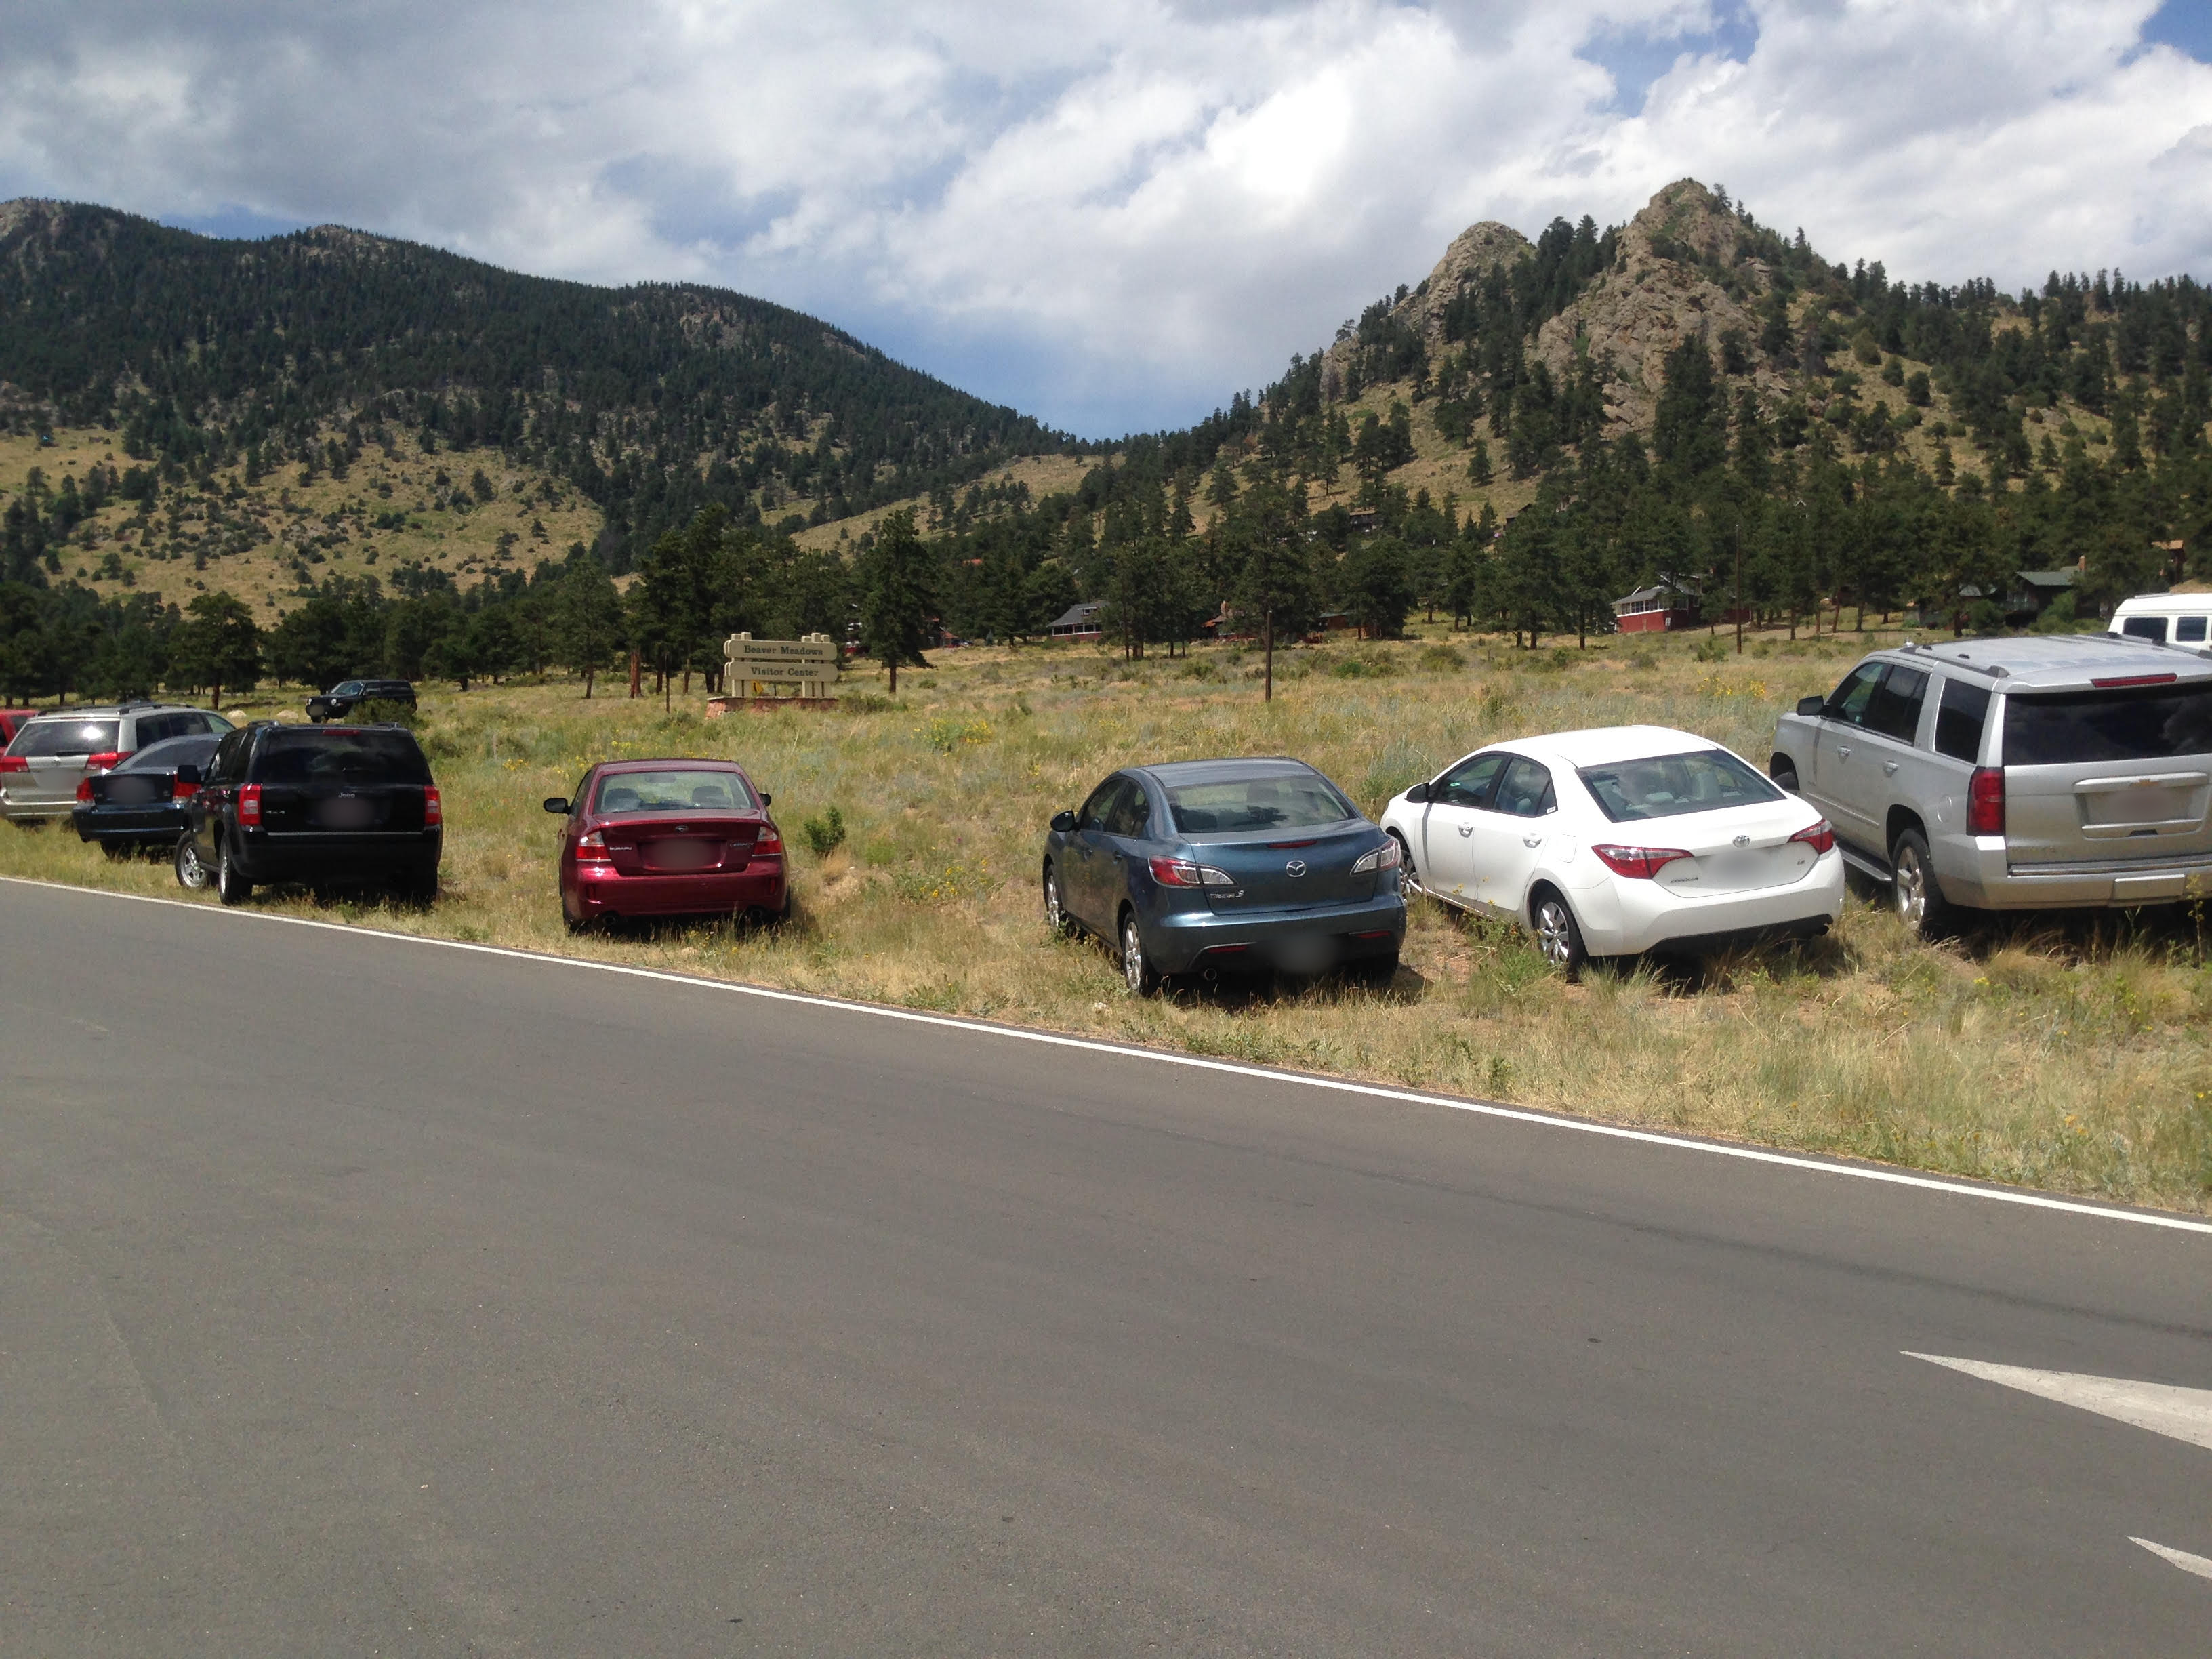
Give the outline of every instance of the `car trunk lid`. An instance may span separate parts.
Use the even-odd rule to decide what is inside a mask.
[[[1298,909],[1362,901],[1373,896],[1377,878],[1374,872],[1352,872],[1351,865],[1379,844],[1372,825],[1356,821],[1329,828],[1286,833],[1278,830],[1190,836],[1195,860],[1228,873],[1235,885],[1226,889],[1211,885],[1205,890],[1211,907],[1217,911]]]
[[[2003,737],[2006,856],[2010,866],[2148,863],[2212,853],[2212,681],[2197,679],[2039,695],[2017,691],[2006,700]]]
[[[745,869],[762,828],[759,819],[735,814],[692,813],[626,816],[602,822],[600,832],[617,870],[625,875],[735,873]]]
[[[264,830],[275,834],[363,834],[419,832],[425,827],[424,787],[417,784],[333,781],[299,785],[269,784],[262,787],[262,820]]]
[[[1820,856],[1808,842],[1791,839],[1813,823],[1802,802],[1790,800],[1640,821],[1618,829],[1636,830],[1635,837],[1610,836],[1616,843],[1688,851],[1690,858],[1673,860],[1661,866],[1655,878],[1662,888],[1686,896],[1747,892],[1785,886],[1804,878]]]

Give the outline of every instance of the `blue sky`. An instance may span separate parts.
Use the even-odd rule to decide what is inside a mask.
[[[0,192],[95,200],[218,234],[249,236],[330,221],[424,240],[526,270],[598,281],[690,280],[722,283],[813,312],[953,382],[1090,436],[1182,423],[1271,378],[1377,295],[1422,276],[1459,229],[1492,217],[1533,234],[1556,213],[1619,222],[1675,177],[1723,182],[1765,221],[1805,230],[1833,258],[1881,258],[1897,276],[2023,285],[2053,268],[2212,272],[2212,0],[1109,0],[778,5],[769,0],[540,0],[526,12],[495,0],[362,0],[306,8],[276,0],[23,0],[0,43]]]

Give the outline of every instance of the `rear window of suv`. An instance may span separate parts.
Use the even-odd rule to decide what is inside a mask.
[[[114,720],[68,720],[32,722],[21,731],[7,751],[12,756],[37,757],[80,755],[115,750],[118,745],[119,722]]]
[[[399,730],[349,730],[309,729],[273,731],[266,738],[253,772],[258,782],[284,785],[312,785],[324,782],[362,785],[429,785],[432,776],[420,747],[410,734]]]
[[[2212,681],[2180,685],[2105,690],[2032,696],[2015,693],[2008,698],[2004,717],[2003,761],[2008,766],[2117,762],[2156,762],[2212,754]]]

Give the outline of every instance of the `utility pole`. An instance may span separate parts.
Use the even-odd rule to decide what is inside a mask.
[[[1264,659],[1263,679],[1263,702],[1272,702],[1272,665],[1273,647],[1272,605],[1263,611],[1263,643]]]

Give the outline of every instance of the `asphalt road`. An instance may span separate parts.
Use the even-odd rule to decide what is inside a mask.
[[[2212,1450],[1903,1353],[2212,1388],[2212,1239],[957,1030],[187,908],[0,884],[0,1650],[9,1654],[755,1654],[2203,1655],[2212,1649],[2212,1583],[2129,1540],[2212,1557]]]

